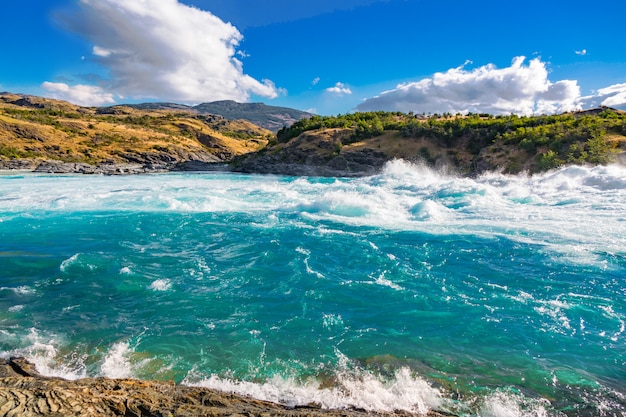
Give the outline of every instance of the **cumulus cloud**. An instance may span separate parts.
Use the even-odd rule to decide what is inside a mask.
[[[594,96],[588,97],[594,101],[594,103],[598,103],[603,106],[615,107],[619,107],[626,106],[626,83],[622,83],[609,86],[598,90]]]
[[[114,104],[115,102],[113,94],[103,91],[100,87],[87,85],[80,85],[70,86],[64,83],[43,82],[42,87],[49,92],[49,96],[53,98],[64,100],[83,106],[98,106]]]
[[[526,58],[521,56],[513,59],[511,66],[504,68],[497,68],[493,63],[470,70],[465,69],[466,64],[415,82],[400,84],[394,89],[386,91],[375,97],[366,100],[356,108],[360,111],[385,110],[406,112],[455,113],[475,113],[508,114],[512,113],[525,115],[554,113],[574,110],[580,108],[580,88],[575,80],[564,80],[552,82],[548,79],[548,71],[545,64],[538,57],[525,64]]]
[[[334,87],[330,87],[325,90],[326,92],[335,94],[340,95],[348,95],[352,94],[352,93],[351,89],[344,84],[345,83],[337,82]]]
[[[243,37],[233,25],[224,22],[209,12],[185,5],[176,0],[145,0],[139,1],[117,0],[80,0],[81,11],[65,19],[70,28],[93,43],[93,59],[108,70],[108,79],[100,83],[99,87],[115,95],[157,99],[188,103],[228,99],[247,102],[251,94],[272,98],[278,96],[278,90],[270,80],[259,81],[244,73],[242,62],[236,58],[237,48]],[[67,91],[72,92],[85,86],[74,86]]]
[[[575,53],[575,54],[583,56],[587,55],[587,50],[585,49],[583,49],[579,51],[578,50],[574,51]]]

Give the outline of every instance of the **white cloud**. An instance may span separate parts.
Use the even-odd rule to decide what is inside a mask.
[[[101,88],[96,86],[82,85],[69,86],[68,84],[62,83],[43,82],[42,87],[50,93],[49,96],[53,98],[64,100],[83,106],[98,106],[114,104],[115,102],[113,94],[105,92]]]
[[[615,107],[622,106],[626,105],[626,83],[621,84],[617,84],[607,87],[598,90],[596,96],[598,99],[602,100],[600,104],[604,106]]]
[[[344,94],[348,95],[352,94],[352,90],[343,83],[339,82],[338,81],[335,85],[335,86],[327,88],[325,91],[331,93],[339,95],[344,95]]]
[[[525,66],[526,57],[515,57],[512,62],[511,66],[501,69],[492,64],[485,65],[471,70],[466,70],[464,65],[415,82],[400,84],[394,89],[386,91],[375,97],[367,99],[356,108],[360,111],[381,110],[441,113],[445,112],[507,114],[511,113],[528,115],[533,114],[555,113],[574,110],[580,107],[580,88],[575,80],[566,80],[551,82],[548,78],[548,71],[545,63],[538,58],[533,59]]]
[[[109,57],[112,53],[112,51],[106,49],[98,46],[94,46],[92,52],[94,55],[106,58],[107,57]]]
[[[252,94],[273,98],[279,94],[273,82],[267,80],[259,81],[243,73],[243,65],[237,58],[237,46],[244,37],[233,25],[224,22],[209,12],[185,5],[176,0],[80,0],[81,9],[79,13],[69,18],[68,23],[71,28],[93,43],[94,60],[104,66],[109,72],[108,80],[103,81],[100,86],[115,95],[190,103],[227,99],[246,102]]]
[[[320,77],[317,77],[313,79],[311,83],[313,86],[317,85],[320,81],[321,80]]]
[[[584,56],[587,55],[587,50],[585,49],[583,49],[579,51],[573,51],[578,55]]]

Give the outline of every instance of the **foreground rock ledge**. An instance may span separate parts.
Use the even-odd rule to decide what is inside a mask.
[[[56,378],[44,377],[38,374],[33,365],[22,358],[0,359],[0,417],[18,416],[22,417],[43,416],[63,417],[80,416],[171,417],[234,416],[363,416],[371,415],[382,416],[413,416],[409,412],[372,413],[361,410],[324,410],[314,406],[290,408],[285,406],[203,388],[180,386],[173,383],[127,379],[89,378],[73,381]],[[440,417],[445,415],[431,412],[428,417]]]

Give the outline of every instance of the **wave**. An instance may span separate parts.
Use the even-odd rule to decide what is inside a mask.
[[[167,291],[171,289],[172,285],[171,281],[168,279],[157,279],[151,283],[149,287],[151,290],[158,291]]]
[[[406,367],[397,370],[392,378],[377,377],[370,373],[345,371],[336,373],[333,387],[325,387],[316,379],[301,381],[295,378],[287,378],[276,376],[263,383],[241,381],[214,376],[195,382],[186,381],[187,385],[209,388],[282,404],[292,407],[315,404],[325,409],[340,409],[355,408],[370,411],[390,411],[402,410],[420,414],[425,414],[432,410],[441,409],[445,401],[440,390],[431,386],[426,380],[414,374]]]
[[[490,173],[470,179],[395,160],[376,176],[349,179],[303,178],[225,174],[174,174],[117,178],[63,177],[63,187],[51,186],[58,178],[31,176],[12,180],[10,188],[0,177],[0,189],[10,200],[0,200],[7,251],[0,253],[6,268],[0,293],[4,298],[0,315],[0,356],[26,356],[43,374],[68,378],[95,376],[173,379],[299,406],[314,402],[328,408],[356,407],[368,410],[402,409],[414,412],[435,409],[462,415],[501,416],[581,414],[596,415],[623,413],[623,345],[626,329],[623,298],[626,174],[624,166],[568,167],[534,176]],[[375,354],[402,358],[377,367],[370,360]],[[333,351],[334,347],[350,354],[351,361]],[[146,328],[145,338],[132,336]]]
[[[543,417],[564,415],[549,400],[525,395],[513,387],[482,388],[474,392],[462,392],[452,390],[407,366],[391,368],[383,361],[379,370],[366,369],[336,350],[340,363],[331,367],[321,364],[312,369],[302,369],[301,364],[289,369],[289,366],[269,377],[263,379],[253,372],[248,379],[234,378],[228,373],[206,375],[196,363],[180,383],[189,386],[202,387],[276,403],[291,407],[315,405],[325,409],[359,409],[371,412],[384,412],[405,411],[422,415],[435,411],[460,415],[488,417]],[[68,350],[62,337],[30,329],[22,348],[0,352],[0,357],[23,356],[33,363],[42,375],[73,380],[89,377],[128,378],[142,379],[149,375],[154,379],[171,379],[170,370],[176,366],[177,359],[169,356],[166,361],[136,350],[142,336],[115,342],[106,347],[98,347],[96,357],[80,350]],[[609,416],[618,410],[623,410],[626,398],[618,392],[596,387],[583,395],[585,403],[565,414]],[[341,316],[329,316],[324,318],[331,327],[342,321]]]
[[[59,267],[60,272],[65,272],[73,265],[77,264],[80,253],[78,253],[73,255],[69,258],[63,261]]]

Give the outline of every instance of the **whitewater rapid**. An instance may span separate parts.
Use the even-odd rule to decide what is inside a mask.
[[[264,176],[229,173],[182,173],[114,177],[4,173],[0,182],[0,356],[26,355],[43,374],[74,379],[89,376],[156,378],[230,391],[291,405],[316,403],[328,408],[355,407],[373,411],[400,409],[423,414],[432,409],[479,416],[616,415],[626,412],[626,282],[626,168],[622,166],[568,167],[534,176],[491,173],[474,178],[461,177],[394,160],[378,175],[360,178],[340,178]]]

